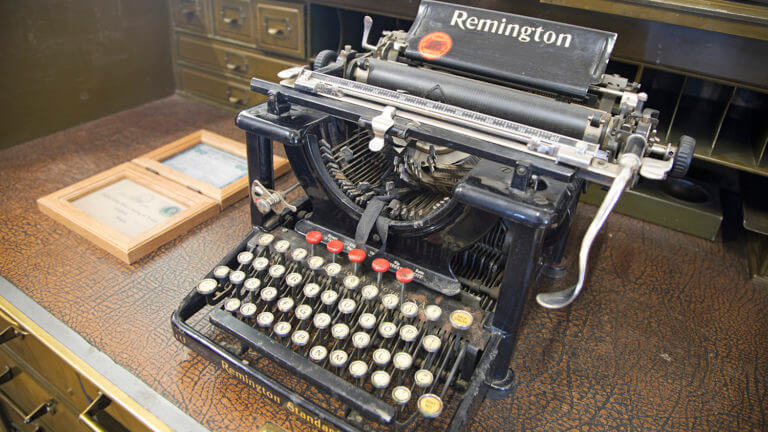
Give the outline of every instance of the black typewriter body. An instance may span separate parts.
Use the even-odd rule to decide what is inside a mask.
[[[563,252],[578,198],[587,180],[615,186],[619,194],[647,164],[649,177],[685,164],[683,147],[661,146],[654,137],[654,112],[642,111],[642,98],[627,80],[602,75],[616,35],[489,11],[424,0],[411,31],[386,33],[375,47],[362,40],[367,51],[321,52],[312,68],[296,69],[280,84],[253,79],[250,88],[269,97],[266,103],[240,112],[235,123],[246,132],[251,191],[251,232],[184,300],[171,320],[176,338],[272,400],[328,430],[429,429],[463,430],[484,398],[503,398],[512,395],[516,377],[509,367],[531,282],[540,272],[549,277],[564,276]],[[529,73],[535,62],[530,46],[521,47],[519,70],[496,58],[484,65],[464,44],[488,35],[449,33],[457,57],[431,58],[445,50],[445,35],[459,24],[470,28],[471,17],[517,27],[499,27],[495,35],[513,36],[522,28],[541,29],[544,70],[537,78]],[[275,189],[272,162],[274,141],[281,142],[306,197],[290,203]],[[576,71],[563,81],[547,50],[555,49],[564,44],[588,43],[575,64],[586,65],[580,80]],[[490,85],[476,78],[485,71]],[[497,84],[502,77],[510,81],[506,88]]]

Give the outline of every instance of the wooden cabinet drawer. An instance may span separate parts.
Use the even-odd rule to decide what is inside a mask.
[[[241,80],[229,79],[217,76],[190,68],[181,67],[181,82],[183,90],[210,100],[216,102],[232,106],[241,109],[256,105],[267,99],[262,95],[254,93],[249,90],[248,80]]]
[[[174,24],[176,28],[184,29],[197,32],[203,34],[209,34],[209,21],[207,0],[170,0],[171,4],[171,11]]]
[[[277,82],[277,72],[298,65],[291,62],[278,60],[242,50],[228,45],[186,35],[177,35],[178,58],[186,62],[205,67],[214,69],[223,73],[236,74],[247,78],[254,77]]]
[[[251,44],[255,44],[256,40],[252,4],[250,0],[213,0],[212,4],[214,28],[214,34],[219,37],[234,39]]]
[[[305,58],[304,6],[300,4],[277,2],[260,2],[256,5],[258,21],[257,26],[258,44],[260,48],[266,51],[273,51],[301,58]]]

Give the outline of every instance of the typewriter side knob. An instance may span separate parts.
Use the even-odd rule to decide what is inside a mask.
[[[680,139],[672,168],[669,173],[670,176],[675,177],[684,177],[688,171],[692,162],[696,144],[696,140],[689,136],[683,134]]]

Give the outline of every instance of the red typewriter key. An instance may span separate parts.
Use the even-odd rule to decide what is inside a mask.
[[[319,244],[322,240],[322,233],[318,231],[310,231],[305,235],[305,239],[310,245],[310,256],[314,256],[314,245]]]
[[[335,263],[336,258],[337,254],[338,254],[343,251],[344,247],[344,243],[339,240],[332,240],[327,243],[327,249],[332,255],[332,262]]]
[[[396,278],[400,284],[401,289],[400,292],[400,303],[402,304],[405,300],[404,296],[406,284],[411,282],[414,278],[414,271],[409,268],[404,267],[397,270],[396,274]]]
[[[350,250],[348,254],[349,261],[353,263],[354,269],[354,275],[358,274],[359,267],[359,263],[363,262],[366,258],[366,254],[363,250],[355,248]]]
[[[372,261],[372,268],[377,274],[377,284],[380,288],[381,284],[382,275],[389,270],[390,266],[389,261],[383,258],[378,258]]]

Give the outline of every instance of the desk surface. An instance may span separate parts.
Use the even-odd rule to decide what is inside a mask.
[[[592,252],[593,260],[584,294],[565,311],[547,311],[530,302],[512,364],[520,381],[513,400],[484,402],[473,430],[768,430],[768,287],[749,283],[742,247],[736,242],[709,242],[619,215],[611,215]],[[203,128],[243,141],[243,133],[233,125],[234,114],[178,97],[170,97],[23,144],[0,152],[0,273],[107,355],[212,431],[255,430],[269,419],[288,430],[310,430],[299,420],[173,340],[169,315],[202,276],[248,233],[248,205],[244,200],[129,267],[42,214],[36,207],[35,199]],[[595,208],[580,205],[568,254],[575,258],[577,244]],[[555,289],[575,280],[575,267],[563,281],[541,280],[536,289]]]

